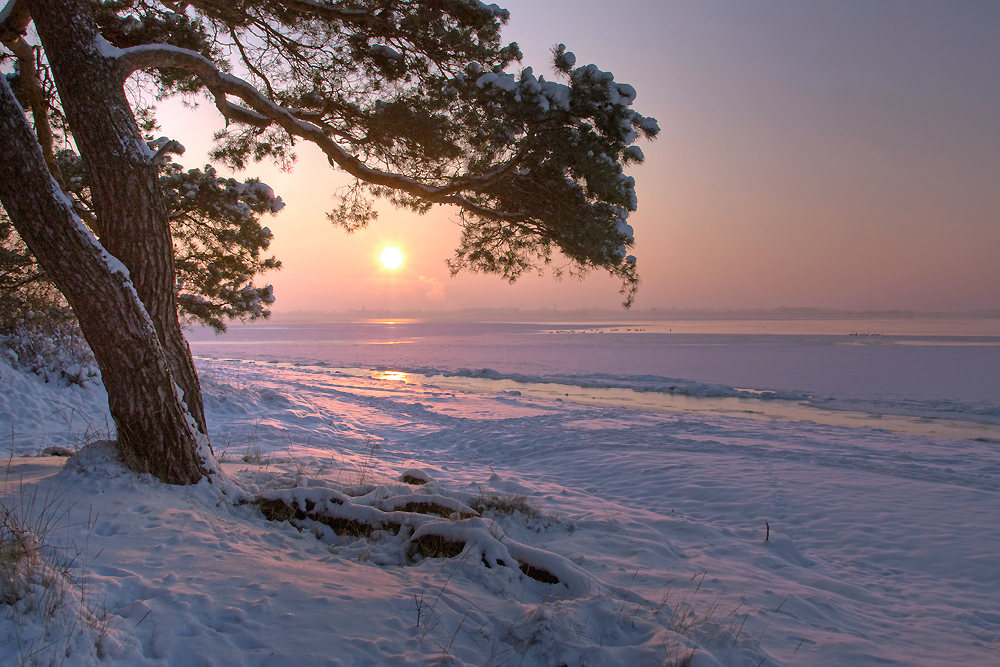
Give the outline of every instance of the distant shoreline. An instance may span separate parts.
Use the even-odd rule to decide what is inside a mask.
[[[769,309],[714,310],[710,309],[648,309],[634,310],[612,309],[566,309],[471,308],[454,310],[423,310],[353,309],[341,311],[316,311],[300,310],[275,313],[270,319],[271,323],[351,322],[382,319],[401,320],[419,320],[439,322],[510,322],[541,323],[570,321],[584,323],[698,321],[853,320],[944,320],[967,319],[979,320],[1000,319],[1000,309],[959,312],[923,312],[907,310],[855,311],[800,307]]]

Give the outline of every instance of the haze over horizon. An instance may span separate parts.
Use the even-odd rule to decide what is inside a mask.
[[[1000,4],[986,1],[958,3],[905,1],[812,3],[772,0],[751,3],[627,0],[615,4],[615,15],[595,0],[499,3],[512,12],[505,39],[518,42],[535,74],[550,74],[548,48],[562,41],[582,64],[592,62],[638,90],[635,109],[658,120],[663,132],[655,143],[640,142],[647,163],[628,171],[636,180],[640,209],[631,217],[642,284],[634,307],[731,310],[797,307],[849,310],[965,311],[1000,308],[1000,199],[996,195],[1000,155]],[[326,220],[333,192],[346,181],[315,151],[300,146],[298,162],[289,174],[265,164],[246,171],[270,184],[288,205],[278,217],[264,221],[276,233],[272,249],[286,268],[262,279],[275,285],[275,314],[299,310],[516,308],[615,309],[620,301],[615,280],[593,272],[584,282],[527,276],[512,287],[497,277],[465,274],[451,279],[446,266],[461,233],[454,212],[442,207],[423,217],[380,204],[380,219],[350,237]],[[172,101],[162,104],[162,133],[180,140],[189,150],[180,162],[198,167],[222,118],[209,104],[193,113]],[[404,263],[389,270],[378,259],[387,245],[401,249]]]

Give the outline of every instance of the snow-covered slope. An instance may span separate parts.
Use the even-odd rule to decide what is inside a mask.
[[[387,373],[355,374],[231,361],[201,360],[212,439],[232,484],[168,487],[123,471],[97,446],[62,471],[63,458],[12,458],[6,474],[4,504],[30,512],[48,504],[59,519],[45,539],[77,556],[60,580],[67,600],[46,629],[26,597],[16,606],[0,606],[0,664],[13,664],[37,649],[37,658],[70,664],[255,665],[676,665],[694,650],[693,665],[993,664],[1000,654],[1000,455],[994,442],[918,437],[873,429],[690,413],[651,413],[499,392],[472,392],[402,381]],[[17,454],[98,438],[107,414],[100,388],[49,385],[0,364],[0,429],[11,431]],[[430,516],[357,538],[265,520],[253,506],[233,503],[240,490],[253,494],[346,494],[351,512],[390,514],[421,496],[456,512],[450,520]],[[446,533],[465,545],[454,558],[423,557],[412,546],[422,532]],[[557,575],[560,584],[540,582],[514,565],[526,563]],[[399,480],[406,472],[432,481],[419,487]],[[463,507],[477,508],[481,517],[459,518]]]

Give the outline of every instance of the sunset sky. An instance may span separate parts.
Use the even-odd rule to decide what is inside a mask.
[[[635,109],[660,121],[660,139],[641,144],[647,163],[630,171],[636,179],[640,210],[631,217],[642,284],[634,307],[731,309],[800,306],[845,309],[903,309],[947,312],[1000,306],[1000,4],[994,1],[840,0],[836,2],[648,0],[513,0],[500,4],[512,11],[505,37],[518,43],[536,74],[548,72],[548,48],[563,41],[582,64],[593,62],[638,89]],[[451,279],[444,263],[460,237],[455,213],[443,207],[422,217],[382,205],[380,219],[351,237],[325,220],[334,190],[347,179],[331,170],[318,152],[303,146],[291,174],[261,164],[247,171],[271,184],[288,206],[267,224],[276,234],[272,248],[286,268],[270,277],[278,299],[273,310],[452,309],[472,307],[615,308],[620,304],[617,281],[595,273],[584,282],[529,276],[512,286],[493,276],[463,275]],[[221,118],[209,104],[193,114],[173,102],[162,105],[163,132],[188,146],[183,164],[197,167]],[[399,247],[405,259],[400,269],[386,269],[379,258],[385,246]]]

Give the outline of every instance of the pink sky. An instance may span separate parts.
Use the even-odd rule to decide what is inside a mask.
[[[1000,40],[1000,4],[856,0],[836,3],[622,0],[613,4],[591,0],[518,0],[501,4],[512,11],[506,38],[518,42],[536,73],[548,72],[547,49],[563,41],[582,64],[593,62],[638,89],[637,110],[658,119],[662,132],[657,142],[640,144],[648,161],[630,172],[636,177],[640,209],[632,217],[641,282],[636,308],[761,308],[797,306],[849,309],[959,310],[1000,307]],[[325,219],[333,191],[344,181],[317,152],[303,146],[291,174],[261,164],[247,171],[271,184],[288,206],[267,223],[276,236],[272,249],[286,267],[271,277],[278,299],[274,310],[453,309],[470,307],[615,308],[620,304],[617,282],[595,272],[584,282],[529,276],[512,286],[493,276],[449,276],[445,263],[460,236],[454,213],[443,207],[423,217],[382,206],[379,221],[350,237]],[[208,105],[194,114],[164,103],[163,131],[189,147],[183,164],[196,167],[222,118]],[[386,245],[397,245],[407,257],[401,270],[383,270],[377,257]]]

